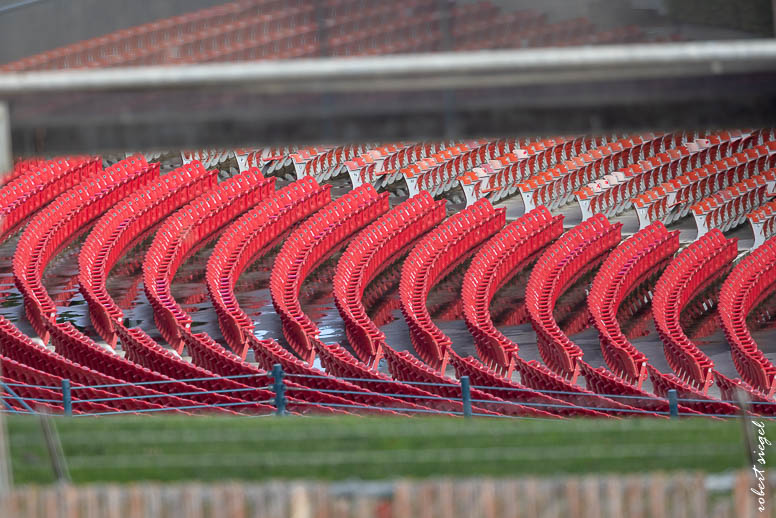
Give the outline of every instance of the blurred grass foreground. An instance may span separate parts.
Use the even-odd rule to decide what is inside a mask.
[[[638,419],[541,421],[432,418],[236,418],[120,417],[53,419],[71,482],[56,484],[40,420],[15,415],[7,420],[13,475],[16,486],[0,499],[0,516],[17,518],[168,517],[194,518],[319,517],[409,517],[572,518],[637,516],[645,518],[732,518],[774,515],[759,512],[741,422],[731,421]],[[764,436],[776,437],[776,425],[766,423]],[[771,463],[771,452],[765,449],[765,463]],[[769,488],[768,503],[776,496]]]
[[[471,420],[440,418],[393,419],[389,418],[236,418],[118,417],[97,419],[81,418],[55,420],[66,463],[74,483],[147,481],[305,479],[329,480],[443,476],[463,477],[480,476],[562,475],[566,474],[693,470],[715,473],[747,468],[748,458],[739,421],[625,419],[621,420],[574,420],[556,421]],[[46,445],[38,419],[10,416],[8,423],[13,475],[17,484],[54,482]],[[765,434],[776,438],[776,424],[766,423]]]

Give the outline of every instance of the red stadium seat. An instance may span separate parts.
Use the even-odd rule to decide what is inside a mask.
[[[670,223],[689,214],[692,206],[714,193],[762,173],[776,166],[776,141],[770,141],[765,144],[757,145],[757,135],[753,134],[732,142],[730,147],[741,151],[692,170],[684,175],[676,177],[641,195],[634,198],[633,202],[642,228],[654,221]]]
[[[489,309],[491,300],[501,286],[519,269],[523,267],[551,242],[563,233],[562,216],[552,216],[546,208],[540,207],[509,224],[485,244],[473,259],[464,279],[462,291],[464,318],[469,329],[474,338],[478,355],[487,366],[510,378],[513,367],[513,353],[517,352],[518,346],[499,331],[492,322]]]
[[[582,358],[582,351],[560,328],[553,315],[553,310],[560,295],[570,286],[588,269],[604,258],[620,241],[621,222],[612,226],[605,217],[598,215],[575,227],[562,236],[542,254],[532,271],[526,290],[526,304],[532,324],[537,334],[537,342],[542,359],[550,369],[573,383],[578,373],[577,359]]]
[[[205,191],[215,187],[217,181],[216,170],[206,172],[198,161],[171,172],[146,188],[139,189],[120,201],[97,222],[82,247],[79,256],[79,288],[88,305],[93,326],[109,345],[115,345],[117,336],[113,325],[123,319],[123,313],[107,292],[106,283],[108,273],[130,246],[161,218],[166,216]]]
[[[309,340],[318,336],[319,331],[315,323],[302,312],[298,296],[301,285],[306,276],[356,232],[389,209],[388,193],[379,194],[368,184],[351,191],[347,194],[325,206],[293,232],[286,240],[273,265],[270,282],[270,291],[274,307],[282,322],[284,336],[294,351],[305,361],[312,363],[315,352]]]
[[[628,341],[617,320],[617,313],[620,305],[627,296],[643,282],[657,272],[669,262],[679,247],[679,232],[668,232],[662,223],[656,222],[640,231],[613,250],[601,267],[590,289],[587,301],[593,324],[598,331],[604,359],[613,373],[629,383],[640,388],[646,377],[647,358]]]
[[[367,284],[408,249],[424,234],[445,218],[445,201],[435,202],[428,193],[423,192],[399,205],[370,225],[354,238],[338,263],[334,281],[334,300],[345,324],[348,340],[360,360],[374,367],[382,356],[382,346],[385,342],[385,335],[368,317],[362,299]]]
[[[227,223],[258,202],[274,193],[274,179],[267,179],[255,168],[219,184],[217,188],[205,192],[167,218],[157,233],[145,257],[143,268],[144,289],[147,297],[154,310],[154,319],[157,327],[167,342],[179,353],[183,347],[182,331],[191,326],[191,318],[172,297],[170,286],[176,271],[190,253]]]
[[[730,347],[733,362],[738,372],[746,383],[770,399],[776,392],[776,368],[771,361],[767,359],[754,340],[747,326],[747,314],[772,293],[776,278],[776,239],[771,238],[737,264],[725,281],[720,291],[717,315]]]
[[[276,195],[266,200],[247,212],[226,229],[216,245],[207,265],[206,278],[209,293],[217,314],[220,328],[227,343],[235,353],[244,358],[247,351],[247,336],[253,332],[254,324],[238,306],[234,293],[234,287],[241,273],[256,256],[269,248],[292,226],[330,202],[330,187],[320,187],[313,178],[309,177],[298,181],[278,191]]]
[[[432,285],[473,252],[475,248],[500,229],[505,222],[505,213],[503,209],[495,210],[486,199],[480,201],[450,217],[423,238],[411,251],[404,263],[400,285],[401,310],[410,329],[410,337],[417,353],[428,365],[442,372],[446,364],[451,340],[432,321],[426,305],[426,299]]]
[[[712,282],[726,273],[737,254],[737,243],[735,239],[727,240],[719,229],[714,229],[682,251],[668,266],[655,287],[652,302],[652,309],[658,333],[664,345],[665,356],[673,371],[685,382],[705,395],[713,382],[714,363],[686,336],[679,323],[680,312],[688,302],[701,293]]]
[[[47,263],[61,247],[74,239],[84,226],[135,189],[157,179],[159,174],[159,164],[148,165],[142,157],[136,156],[120,162],[108,169],[88,177],[59,196],[43,210],[35,215],[20,237],[13,260],[14,282],[24,298],[25,312],[34,329],[44,342],[48,342],[48,333],[45,323],[55,318],[56,306],[42,284],[42,275]]]

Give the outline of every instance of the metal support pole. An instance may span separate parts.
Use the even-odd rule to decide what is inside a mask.
[[[678,395],[676,389],[670,389],[668,392],[668,397],[670,413],[670,417],[673,419],[678,419],[679,416],[678,411]]]
[[[64,414],[65,416],[70,417],[72,416],[72,405],[71,388],[71,384],[69,379],[62,379],[61,386],[63,402]]]
[[[2,506],[13,484],[9,443],[6,421],[4,412],[0,408],[0,510],[2,510]],[[3,395],[3,384],[0,384],[0,399]],[[2,362],[0,362],[0,377],[2,374]]]
[[[735,394],[740,410],[740,419],[742,426],[742,435],[748,459],[751,465],[757,465],[754,449],[755,440],[752,427],[748,418],[747,415],[749,411],[749,403],[747,395],[742,390],[736,390]]]
[[[10,172],[13,167],[13,161],[11,141],[11,132],[10,115],[7,103],[0,101],[0,176]]]
[[[68,468],[63,451],[59,436],[52,422],[52,417],[42,411],[39,415],[42,430],[51,462],[53,473],[58,483],[65,483],[70,481],[70,477]]]
[[[462,397],[463,409],[463,413],[465,418],[472,418],[472,408],[471,395],[470,380],[468,376],[463,376],[460,378]]]
[[[276,415],[284,415],[286,406],[285,387],[283,380],[284,375],[282,367],[280,364],[274,364],[272,369],[273,383],[273,391],[275,394],[274,404],[276,409]]]

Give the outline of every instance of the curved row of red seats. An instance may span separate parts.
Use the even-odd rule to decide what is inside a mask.
[[[57,353],[68,359],[125,382],[138,384],[153,382],[152,389],[166,394],[163,404],[167,406],[188,408],[196,406],[226,404],[234,403],[234,399],[221,394],[208,394],[205,390],[169,377],[136,364],[129,360],[106,350],[77,329],[69,322],[59,323],[46,321],[46,325]],[[233,414],[234,412],[227,407],[212,407],[213,412]]]
[[[48,262],[61,247],[72,240],[91,221],[132,191],[158,178],[159,174],[159,164],[148,165],[142,156],[134,156],[126,159],[105,170],[85,179],[59,196],[43,209],[37,212],[27,225],[20,238],[12,261],[14,281],[23,297],[26,315],[38,335],[46,344],[48,337],[45,321],[55,318],[56,306],[43,286],[41,277]]]
[[[539,207],[509,224],[487,242],[474,257],[465,275],[462,288],[462,296],[464,319],[470,332],[474,338],[475,346],[480,359],[490,368],[502,373],[505,377],[509,377],[513,368],[512,353],[517,353],[518,345],[501,333],[493,323],[489,309],[491,300],[498,290],[515,272],[533,258],[543,249],[563,233],[563,216],[552,216],[545,207]]]
[[[662,223],[656,222],[632,236],[612,251],[601,267],[592,284],[587,300],[588,307],[594,325],[599,333],[599,339],[604,359],[612,372],[626,381],[640,388],[647,375],[646,371],[647,357],[628,341],[617,320],[617,314],[621,303],[645,280],[656,273],[672,259],[679,246],[679,231],[669,232]]]
[[[564,234],[543,253],[532,270],[526,289],[526,304],[532,324],[537,334],[537,344],[543,361],[551,370],[573,382],[578,374],[577,359],[582,357],[582,351],[560,328],[553,314],[556,302],[565,289],[572,285],[594,262],[604,257],[620,242],[622,223],[612,225],[603,215],[597,215],[581,223]]]
[[[560,137],[541,140],[531,142],[524,142],[520,149],[524,150],[528,156],[523,158],[513,153],[506,153],[501,155],[498,160],[503,166],[486,178],[479,190],[482,195],[487,195],[494,201],[517,192],[519,184],[538,172],[549,168],[556,164],[570,159],[578,154],[586,151],[588,145],[595,145],[595,142],[585,137],[568,138]]]
[[[375,407],[417,410],[420,405],[414,403],[412,399],[418,399],[418,392],[398,392],[399,395],[403,394],[416,397],[395,397],[391,395],[397,393],[389,391],[387,395],[383,390],[371,391],[368,379],[381,379],[372,371],[367,369],[366,376],[360,381],[343,380],[331,374],[315,368],[296,357],[273,340],[260,340],[251,335],[248,339],[248,343],[254,353],[255,360],[264,368],[268,370],[277,364],[283,366],[283,372],[292,376],[290,380],[308,388],[324,391],[329,391],[348,401],[350,405]],[[314,346],[322,347],[323,343],[315,338],[310,338]],[[376,413],[383,413],[392,414],[394,410],[377,410]],[[361,412],[365,410],[354,408],[350,410]]]
[[[102,402],[118,410],[145,410],[158,411],[168,407],[175,411],[168,403],[168,396],[150,387],[135,385],[72,361],[49,349],[33,342],[15,326],[4,318],[0,316],[0,354],[3,358],[13,360],[19,364],[36,370],[27,372],[28,376],[24,381],[44,386],[56,386],[64,378],[70,379],[72,387],[87,386],[91,388],[73,391],[75,397],[82,399],[111,398],[120,397],[124,399]],[[46,376],[38,376],[36,371],[42,372]],[[18,371],[11,371],[19,376]],[[103,386],[98,389],[93,386]]]
[[[184,34],[230,24],[255,11],[274,10],[290,4],[285,0],[251,0],[247,2],[240,0],[221,5],[151,22],[72,44],[21,59],[3,66],[2,70],[15,71],[71,67],[97,59],[103,56],[132,51],[153,46],[165,41],[173,41]]]
[[[404,178],[400,170],[406,167],[454,145],[454,141],[437,141],[433,142],[422,142],[414,144],[407,144],[394,151],[388,153],[382,162],[380,173],[369,169],[364,169],[360,171],[360,176],[363,183],[372,183],[377,187],[384,187]]]
[[[240,358],[245,358],[248,346],[246,336],[253,333],[254,323],[240,308],[234,294],[234,287],[240,275],[256,256],[270,246],[287,230],[330,202],[330,186],[321,186],[310,176],[285,187],[244,214],[223,231],[208,261],[206,269],[206,281],[209,294],[217,315],[219,326],[228,345]]]
[[[123,320],[123,312],[108,294],[106,287],[107,275],[133,242],[161,220],[194,198],[215,187],[217,183],[217,170],[207,171],[199,162],[192,162],[165,175],[147,188],[139,189],[122,200],[100,218],[81,247],[79,255],[79,289],[88,305],[91,321],[95,329],[111,346],[115,346],[117,337],[113,323]]]
[[[276,364],[281,364],[286,374],[299,374],[310,377],[289,378],[283,381],[287,388],[288,410],[297,413],[348,413],[348,410],[360,413],[396,414],[391,411],[364,407],[382,406],[391,408],[402,405],[401,401],[374,394],[353,384],[337,379],[309,366],[272,341],[259,341],[252,335],[248,335],[247,340],[255,352],[255,358],[263,368],[269,370]],[[264,370],[260,369],[219,345],[209,335],[202,333],[193,333],[183,328],[181,332],[185,345],[194,365],[219,376],[239,376],[239,383],[259,389],[266,389],[273,384],[273,378]],[[270,354],[270,344],[276,347]]]
[[[227,395],[232,398],[249,402],[245,405],[230,404],[230,409],[263,414],[273,413],[276,409],[270,404],[275,394],[267,388],[257,388],[246,383],[241,379],[227,379],[193,363],[185,360],[168,349],[164,348],[156,342],[140,328],[129,329],[120,324],[116,328],[120,337],[125,356],[129,360],[148,369],[158,372],[173,379],[186,380],[191,385],[209,391],[218,391]],[[292,399],[290,411],[295,411]]]
[[[308,340],[319,335],[318,326],[302,311],[299,296],[301,284],[310,272],[355,233],[389,210],[388,193],[379,194],[372,186],[367,184],[352,191],[325,206],[308,219],[287,238],[274,263],[270,279],[270,292],[275,309],[281,320],[283,333],[288,343],[299,356],[310,364],[316,352]]]
[[[179,354],[183,347],[181,329],[189,329],[192,320],[171,295],[171,284],[177,270],[185,258],[199,245],[232,219],[273,193],[275,179],[265,179],[258,169],[251,169],[220,183],[218,187],[204,193],[168,217],[157,232],[144,260],[143,271],[144,290],[153,308],[156,326],[169,345]]]
[[[576,191],[575,195],[583,207],[583,212],[587,211],[592,214],[601,213],[609,217],[616,215],[631,207],[635,198],[646,191],[714,161],[725,157],[740,150],[735,143],[743,138],[742,132],[720,132],[713,135],[705,136],[672,148],[626,167],[621,172],[623,177],[617,182],[596,190],[588,186]]]
[[[427,170],[422,172],[417,179],[417,185],[420,190],[427,190],[433,195],[438,195],[453,188],[458,182],[459,178],[464,172],[502,155],[505,150],[505,140],[494,140],[483,142],[477,142],[479,145],[443,161]]]
[[[714,415],[716,414],[723,415],[737,415],[741,413],[740,406],[715,399],[705,393],[698,390],[678,377],[672,374],[667,374],[659,372],[654,366],[648,364],[647,371],[655,393],[661,397],[668,397],[668,390],[676,390],[678,398],[684,399],[681,404],[695,412]]]
[[[321,181],[325,180],[338,175],[344,168],[346,162],[352,160],[373,149],[374,145],[368,144],[351,144],[349,145],[339,146],[317,156],[312,160],[306,163],[304,168],[305,176],[311,176]]]
[[[747,219],[747,215],[751,213],[767,203],[774,194],[773,189],[776,184],[776,169],[769,169],[761,174],[748,178],[713,194],[705,198],[691,207],[700,236],[712,228],[720,228],[724,233],[744,223]]]
[[[324,344],[319,340],[315,338],[311,340],[321,364],[329,375],[336,376],[340,378],[347,378],[353,383],[367,390],[399,399],[420,409],[434,410],[442,412],[455,412],[460,413],[464,410],[460,397],[453,399],[446,397],[441,397],[420,387],[403,383],[378,372],[355,359],[351,354],[338,344]]]
[[[737,254],[737,239],[726,239],[721,231],[714,229],[684,249],[668,266],[656,284],[652,301],[653,314],[657,330],[663,344],[666,358],[673,371],[685,382],[693,386],[704,394],[713,383],[714,363],[686,335],[680,326],[680,314],[684,306],[713,282],[728,271]]]
[[[578,402],[582,405],[610,408],[615,413],[625,406],[620,406],[615,402],[607,401],[603,398],[597,399],[592,405],[590,401],[576,401],[566,395],[545,394],[528,386],[503,376],[494,370],[490,369],[472,356],[464,358],[451,351],[450,362],[456,373],[456,377],[468,376],[472,385],[476,386],[478,390],[497,397],[502,400],[520,403],[527,403],[535,407],[564,417],[581,416],[593,417],[610,414],[610,411],[594,410],[577,406]],[[578,390],[585,391],[579,387],[574,385]]]
[[[761,139],[772,138],[768,130],[762,130],[730,143],[731,148],[741,150],[730,155],[692,170],[685,174],[674,178],[634,198],[633,203],[636,207],[642,228],[653,221],[661,221],[668,224],[688,215],[693,205],[715,192],[759,174],[776,166],[776,142],[772,141],[757,145]]]
[[[102,170],[102,161],[99,157],[75,156],[53,159],[45,162],[39,167],[31,168],[28,172],[5,184],[0,191],[0,238],[4,238],[11,234],[24,220],[62,193]]]
[[[309,389],[322,391],[325,395],[345,400],[351,408],[345,410],[360,413],[369,413],[394,415],[402,409],[417,410],[419,406],[411,402],[389,395],[373,392],[367,388],[352,381],[340,379],[312,366],[295,356],[272,339],[260,340],[251,335],[248,340],[250,346],[254,353],[255,360],[265,369],[269,369],[278,364],[282,366],[284,373],[288,375],[286,381]],[[315,337],[310,341],[317,341]]]
[[[604,367],[595,368],[580,358],[578,361],[580,374],[585,380],[587,388],[597,394],[605,394],[614,399],[642,411],[653,412],[667,415],[670,411],[669,401],[664,397],[657,397],[653,394],[647,392],[635,385],[628,383]],[[679,411],[685,413],[695,413],[688,407],[679,404]],[[623,396],[621,398],[615,396]]]
[[[0,360],[3,366],[3,377],[8,381],[26,385],[25,387],[12,386],[13,391],[23,397],[52,400],[47,402],[27,401],[27,404],[35,410],[41,402],[48,411],[57,414],[63,414],[64,410],[61,389],[63,379],[58,376],[52,375],[18,362],[0,354]],[[75,388],[71,396],[72,410],[74,414],[81,413],[102,413],[118,411],[126,411],[131,412],[139,409],[137,403],[142,400],[126,400],[122,399],[102,402],[88,401],[92,399],[106,399],[117,398],[116,394],[93,388],[87,388],[80,384],[71,382],[71,388]],[[4,398],[5,402],[18,405],[17,410],[26,411],[24,407],[14,397]],[[47,392],[36,395],[24,391],[41,389]],[[148,404],[140,408],[153,409],[159,409],[163,407],[156,405]]]
[[[474,249],[503,227],[505,220],[505,209],[495,210],[487,200],[480,200],[474,204],[448,218],[418,242],[408,256],[404,263],[399,288],[402,312],[409,327],[411,340],[417,353],[428,365],[443,373],[448,357],[448,350],[453,343],[433,322],[426,306],[426,300],[432,286],[455,266],[467,258]]]
[[[753,387],[739,378],[733,379],[727,377],[715,370],[714,375],[715,382],[720,391],[720,398],[729,401],[738,401],[741,390],[749,399],[752,413],[772,416],[776,415],[776,405],[772,405],[772,397],[765,393]]]
[[[633,412],[639,409],[651,411],[656,410],[648,405],[645,409],[645,401],[633,399],[620,400],[609,395],[623,395],[619,391],[598,391],[589,377],[586,377],[587,387],[586,389],[551,370],[537,360],[526,360],[515,354],[515,371],[520,374],[521,383],[538,391],[547,391],[554,397],[579,406],[607,409],[606,412],[612,415],[618,415],[631,417],[647,414]],[[584,363],[581,359],[577,359],[581,369]],[[610,378],[617,380],[614,376]]]
[[[746,216],[752,227],[755,237],[753,248],[757,248],[765,243],[765,241],[776,235],[776,200],[769,202]]]
[[[251,363],[245,362],[233,353],[222,347],[205,333],[192,333],[188,330],[182,330],[182,335],[186,348],[190,355],[193,363],[197,366],[221,376],[239,376],[238,381],[243,384],[262,390],[272,386],[273,378],[268,372],[257,367]],[[302,414],[307,413],[349,413],[341,407],[353,406],[354,398],[347,395],[342,396],[318,391],[317,387],[307,383],[307,378],[299,378],[298,382],[294,379],[284,379],[289,411]],[[284,367],[284,371],[287,375],[289,371]],[[251,336],[249,342],[256,339]],[[335,405],[329,407],[321,405]]]
[[[43,158],[35,157],[31,157],[29,158],[17,160],[10,171],[6,173],[2,179],[0,179],[0,188],[12,182],[20,177],[25,176],[32,173],[34,170],[45,167],[47,160]],[[69,157],[61,157],[66,159]]]
[[[532,208],[543,204],[552,210],[567,203],[576,191],[587,184],[610,173],[682,143],[687,137],[685,133],[655,135],[651,134],[628,136],[621,138],[599,138],[599,145],[559,165],[544,171],[519,186],[528,207]]]
[[[744,381],[770,398],[776,391],[776,366],[766,358],[754,340],[747,326],[746,320],[748,313],[772,292],[772,288],[776,280],[776,238],[771,238],[753,251],[737,264],[725,281],[719,293],[718,319],[730,346],[734,365]]]
[[[390,372],[394,378],[406,382],[421,382],[426,389],[440,396],[459,400],[462,396],[460,384],[452,380],[419,360],[407,351],[397,351],[386,345],[385,356]],[[542,408],[540,404],[550,404],[549,399],[540,401],[539,404],[534,405],[530,398],[515,394],[508,398],[502,398],[489,392],[476,388],[470,389],[472,401],[472,412],[479,414],[498,414],[512,416],[554,418],[560,417],[565,409],[550,407]],[[532,403],[527,406],[521,403]],[[586,415],[596,415],[594,412]],[[451,350],[450,356],[455,355]]]
[[[3,398],[4,406],[9,405],[13,411],[22,413],[28,412],[27,407],[31,407],[34,411],[55,414],[61,414],[65,412],[63,406],[56,402],[61,401],[61,393],[40,386],[25,384],[18,379],[6,374],[0,377],[0,382],[10,384],[15,396]],[[112,407],[89,401],[78,401],[72,400],[72,413],[76,415],[84,413],[96,414],[115,411]]]
[[[382,355],[382,346],[385,342],[385,336],[379,328],[368,316],[362,299],[366,286],[383,270],[415,243],[417,239],[439,223],[445,218],[445,201],[436,201],[425,191],[400,204],[359,233],[352,241],[338,262],[333,282],[335,303],[343,320],[348,341],[360,360],[371,366],[376,366]]]

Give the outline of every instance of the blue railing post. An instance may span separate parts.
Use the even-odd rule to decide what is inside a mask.
[[[670,415],[671,419],[676,419],[679,417],[678,410],[678,397],[676,389],[670,389],[668,392],[668,396]]]
[[[272,369],[273,383],[273,391],[275,395],[274,403],[276,410],[276,415],[284,415],[286,406],[285,387],[283,380],[284,375],[282,367],[280,364],[274,364]]]
[[[63,401],[64,415],[69,417],[72,416],[72,403],[71,388],[71,384],[69,379],[62,379],[61,383],[62,397]]]
[[[472,409],[471,394],[470,381],[468,376],[462,376],[460,379],[462,395],[463,413],[465,418],[472,418]]]

